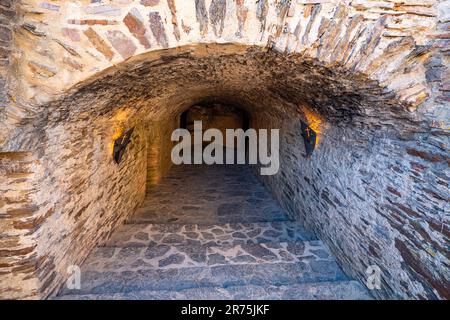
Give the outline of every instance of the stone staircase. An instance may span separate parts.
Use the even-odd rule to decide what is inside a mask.
[[[81,267],[81,290],[63,289],[57,299],[291,299],[370,299],[368,292],[361,284],[348,278],[339,267],[328,249],[321,241],[317,240],[297,223],[289,220],[284,212],[249,171],[243,167],[190,167],[174,168],[158,187],[150,191],[143,205],[128,222],[113,233],[111,238],[102,246],[94,249]]]
[[[289,221],[234,223],[211,225],[185,224],[130,224],[122,226],[104,246],[95,248],[82,266],[82,282],[80,290],[71,290],[65,289],[59,299],[257,299],[371,299],[366,290],[358,283],[349,279],[338,266],[328,250],[321,241],[313,240],[297,223]]]

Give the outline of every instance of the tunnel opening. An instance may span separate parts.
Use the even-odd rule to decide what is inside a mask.
[[[201,128],[201,135],[202,153],[208,145],[213,145],[217,144],[220,148],[223,155],[226,156],[226,148],[238,149],[238,136],[234,136],[233,141],[227,141],[228,138],[226,132],[228,130],[243,130],[245,133],[249,128],[249,116],[247,112],[240,107],[221,102],[222,101],[212,98],[208,98],[190,107],[179,115],[180,121],[180,128],[188,130],[191,136],[195,136],[195,121]],[[203,132],[210,130],[218,130],[215,135],[207,138],[205,142]],[[246,154],[245,157],[248,158],[247,149],[248,151],[249,138],[245,137],[243,149]],[[215,156],[216,148],[211,151],[211,156]],[[194,150],[190,153],[193,155]],[[224,158],[223,163],[227,160]]]
[[[266,48],[251,46],[209,44],[164,50],[133,57],[79,84],[59,99],[45,105],[45,116],[25,121],[11,141],[15,149],[31,150],[36,164],[30,184],[39,185],[34,195],[40,221],[35,252],[41,259],[36,274],[40,294],[46,296],[60,292],[68,265],[81,264],[87,276],[82,293],[87,294],[96,288],[124,282],[121,266],[128,262],[146,270],[148,286],[158,276],[155,267],[166,269],[177,264],[206,267],[209,260],[218,271],[225,262],[241,270],[242,277],[233,279],[235,286],[241,279],[250,286],[262,279],[249,279],[257,272],[254,266],[275,261],[287,264],[300,257],[311,273],[302,275],[299,264],[293,276],[329,275],[328,280],[338,282],[356,279],[364,283],[368,266],[377,265],[386,276],[380,284],[381,290],[371,292],[378,297],[397,297],[406,290],[432,298],[448,294],[446,279],[447,270],[441,261],[448,259],[444,236],[449,227],[444,217],[445,184],[435,183],[426,200],[416,201],[425,192],[415,183],[425,169],[430,170],[438,181],[445,180],[439,172],[448,167],[448,158],[442,148],[430,143],[417,150],[416,141],[428,139],[430,124],[415,117],[397,100],[396,96],[365,75],[335,66],[331,68],[296,54],[280,54]],[[170,136],[177,127],[191,129],[194,119],[202,119],[211,126],[280,130],[279,143],[280,165],[278,174],[261,176],[258,167],[233,166],[172,166],[171,153],[174,144]],[[410,235],[418,229],[411,217],[425,223],[436,244],[433,257],[411,255],[411,249],[422,250]],[[288,241],[271,248],[263,242],[251,243],[248,233],[259,228],[260,232],[253,237],[278,233],[286,239],[312,242],[288,245]],[[232,257],[219,249],[201,245],[218,238],[219,233],[230,235],[242,252]],[[113,162],[114,142],[132,128],[130,141],[120,163]],[[308,155],[304,140],[302,122],[315,131],[315,151]],[[203,251],[192,254],[172,251],[174,245],[199,245]],[[143,242],[138,255],[145,263],[140,265],[124,244]],[[228,225],[222,228],[202,230],[202,223]],[[228,226],[233,221],[246,231],[238,242],[239,231]],[[180,289],[167,278],[160,288]],[[251,231],[242,223],[274,223],[270,229],[267,225],[253,225]],[[112,276],[106,279],[94,271],[96,267]],[[284,220],[297,221],[296,227],[281,225]],[[95,260],[92,252],[101,252],[103,258]],[[433,137],[441,138],[442,132],[431,130]],[[107,265],[117,267],[117,271],[101,269]],[[170,231],[172,243],[163,243]],[[159,229],[154,224],[171,223]],[[220,277],[209,283],[218,286]],[[324,247],[317,243],[313,239],[322,239]],[[352,282],[348,290],[361,285]],[[142,231],[142,221],[149,225]],[[315,257],[306,264],[307,256]],[[411,262],[405,267],[404,258]],[[153,268],[145,269],[146,262]]]

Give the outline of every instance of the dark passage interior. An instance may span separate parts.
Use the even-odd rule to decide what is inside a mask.
[[[94,249],[81,267],[83,277],[80,290],[64,290],[60,295],[64,299],[264,299],[371,299],[367,290],[356,281],[352,281],[341,269],[327,247],[285,212],[257,177],[249,164],[182,164],[172,166],[158,183],[149,187],[142,205],[118,230],[114,231],[107,243]],[[194,121],[201,121],[203,130],[217,129],[225,136],[226,129],[247,129],[249,124],[248,117],[244,110],[222,104],[209,102],[194,105],[180,115],[180,126],[194,135]],[[231,149],[228,141],[223,141],[222,149],[226,152]],[[201,150],[205,150],[209,142],[203,142]]]
[[[142,221],[152,223],[206,223],[210,224],[219,223],[245,222],[283,221],[287,219],[286,215],[253,174],[248,166],[242,165],[180,165],[172,168],[157,187],[148,191],[142,208],[138,209],[130,221]]]

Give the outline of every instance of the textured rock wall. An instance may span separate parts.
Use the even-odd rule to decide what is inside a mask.
[[[148,133],[145,126],[135,121],[128,121],[121,112],[114,116],[123,120],[116,121],[106,120],[103,124],[98,118],[96,123],[82,122],[66,123],[49,128],[47,132],[45,153],[40,157],[41,167],[35,172],[36,178],[35,183],[37,190],[35,205],[39,208],[36,215],[36,230],[32,231],[36,240],[37,276],[40,283],[38,295],[43,298],[58,289],[68,275],[67,268],[71,265],[79,265],[92,247],[106,239],[114,228],[122,223],[144,200],[147,168],[146,146]],[[122,132],[134,127],[132,139],[120,164],[115,163],[112,156],[113,142]]]
[[[0,152],[0,231],[1,235],[0,242],[0,296],[12,298],[30,297],[34,296],[39,288],[39,284],[36,278],[36,271],[35,264],[36,260],[35,251],[36,243],[31,230],[37,227],[32,220],[37,210],[34,196],[37,190],[33,184],[34,174],[37,165],[36,160],[31,153],[19,152]]]
[[[0,121],[5,122],[6,120],[6,110],[9,103],[8,91],[13,85],[13,80],[11,76],[11,59],[14,43],[13,27],[17,17],[16,8],[16,2],[11,0],[0,1]],[[6,135],[6,126],[0,126],[0,137]],[[15,121],[11,117],[10,121]]]
[[[71,265],[80,263],[95,244],[105,240],[111,231],[132,213],[144,199],[147,167],[146,147],[148,132],[142,124],[122,122],[89,124],[87,120],[81,128],[79,123],[64,124],[47,129],[46,141],[40,141],[47,146],[37,160],[29,153],[1,153],[2,165],[6,164],[7,181],[2,182],[3,200],[2,207],[2,235],[9,236],[2,242],[1,250],[5,265],[2,262],[1,296],[5,298],[15,297],[30,298],[46,297],[57,289],[69,275],[67,269]],[[131,127],[135,127],[131,142],[121,163],[117,166],[112,157],[112,138]]]
[[[122,1],[59,1],[21,0],[16,18],[7,0],[0,4],[0,38],[12,31],[12,43],[0,42],[0,49],[9,55],[7,70],[0,66],[0,80],[8,75],[7,87],[0,96],[7,100],[0,111],[0,150],[2,157],[2,172],[16,172],[9,168],[31,163],[23,184],[4,178],[0,212],[7,239],[0,250],[8,259],[0,279],[3,297],[45,297],[64,282],[67,266],[82,261],[92,246],[99,242],[139,204],[145,189],[148,161],[168,153],[164,151],[147,154],[145,145],[154,152],[148,139],[155,131],[144,122],[169,122],[189,107],[207,99],[241,107],[262,125],[278,126],[291,117],[283,134],[283,166],[281,174],[268,180],[268,184],[287,208],[328,243],[348,270],[363,280],[366,265],[375,261],[386,275],[380,296],[425,297],[447,297],[448,288],[442,285],[448,263],[448,188],[449,182],[448,163],[449,75],[448,46],[449,3],[445,1],[424,0],[398,1],[276,0]],[[302,149],[296,121],[301,117],[313,123],[318,116],[324,127],[315,161],[297,160]],[[111,145],[116,135],[133,125],[137,129],[125,161],[118,167],[111,160]],[[11,287],[6,278],[14,273],[16,289]],[[160,161],[161,171],[167,170],[167,161]],[[13,161],[9,158],[15,154],[24,155]],[[21,198],[13,205],[10,196]]]
[[[90,246],[102,240],[113,227],[133,211],[131,206],[139,203],[138,197],[127,201],[129,193],[135,194],[138,183],[123,183],[122,189],[112,197],[107,193],[105,202],[96,202],[96,207],[83,215],[89,222],[82,228],[71,222],[71,208],[59,207],[56,213],[44,204],[55,201],[60,205],[71,202],[72,189],[58,187],[67,170],[86,182],[77,199],[88,199],[92,196],[104,194],[102,190],[114,190],[111,180],[103,180],[85,194],[86,187],[92,184],[86,172],[80,170],[86,162],[83,156],[70,159],[64,156],[88,150],[93,138],[84,132],[102,133],[104,139],[98,140],[97,149],[104,149],[114,140],[116,126],[127,128],[137,121],[155,120],[162,123],[175,118],[189,107],[205,100],[240,106],[262,127],[283,127],[282,171],[276,176],[269,179],[268,184],[291,213],[327,242],[347,270],[364,281],[366,265],[376,262],[386,275],[380,297],[445,297],[446,289],[442,282],[446,275],[447,252],[443,243],[447,242],[448,221],[445,217],[444,199],[448,199],[448,155],[448,132],[432,125],[436,119],[420,113],[412,114],[396,102],[395,98],[376,84],[361,76],[347,75],[338,69],[331,70],[307,60],[299,63],[296,56],[283,56],[256,48],[244,48],[237,46],[209,46],[208,55],[201,46],[131,61],[121,69],[111,70],[63,99],[47,105],[48,116],[39,123],[30,122],[16,138],[23,149],[33,149],[41,164],[37,169],[48,173],[46,180],[41,177],[38,181],[46,187],[38,195],[37,209],[43,216],[37,242],[43,241],[48,245],[67,233],[54,227],[53,220],[59,218],[59,225],[68,224],[75,234],[89,227],[83,238],[69,237],[61,244],[35,249],[36,257],[45,254],[51,257],[42,260],[51,262],[37,266],[39,274],[48,276],[52,287],[60,286],[62,279],[51,274],[63,275],[64,267],[84,258]],[[305,161],[301,172],[298,166],[302,164],[302,139],[293,121],[302,118],[310,124],[317,123],[320,132],[318,153],[323,155],[320,162]],[[108,174],[116,172],[108,165],[112,153],[105,151],[91,164],[104,167]],[[111,214],[109,222],[92,219],[99,211]],[[90,244],[79,250],[62,246],[65,242]],[[71,138],[61,147],[61,140],[54,139],[55,133]],[[146,165],[138,163],[127,166],[128,171],[141,172],[131,168],[137,165],[146,173]],[[341,201],[344,205],[338,210],[327,201]],[[393,223],[398,219],[405,219],[400,225],[410,228],[408,232]],[[125,204],[127,210],[119,211],[110,206]],[[421,171],[428,176],[422,180],[413,177]],[[97,170],[90,179],[106,176]],[[330,177],[344,181],[334,186]],[[429,162],[431,173],[420,167]],[[289,75],[290,82],[279,81],[284,75]],[[391,264],[400,265],[401,269],[389,270]],[[384,197],[387,191],[394,192],[390,199]],[[51,164],[56,161],[60,166],[60,172]],[[383,153],[377,151],[384,146],[390,147]],[[367,160],[372,166],[360,169]],[[350,167],[345,168],[339,160],[346,161]],[[393,200],[396,192],[403,199]],[[352,212],[353,216],[346,218],[345,212]],[[369,237],[362,238],[362,232],[368,232]],[[422,222],[425,229],[417,229],[413,232]],[[345,193],[349,203],[341,199]],[[145,128],[145,137],[152,136]],[[149,88],[148,83],[159,84]]]
[[[449,183],[448,132],[413,133],[403,129],[401,137],[391,132],[380,123],[380,128],[370,129],[362,118],[346,125],[327,124],[316,117],[301,117],[319,131],[319,143],[311,158],[307,159],[299,121],[294,119],[299,117],[294,115],[289,119],[282,120],[270,118],[255,119],[254,125],[263,128],[281,128],[280,169],[278,175],[261,177],[291,217],[300,221],[310,230],[326,242],[346,271],[365,283],[368,276],[365,272],[369,266],[377,265],[381,270],[381,290],[372,290],[374,295],[383,298],[449,299],[450,288],[448,284],[450,255],[448,249],[450,238],[450,226],[448,216]],[[410,134],[412,139],[405,139]]]
[[[298,53],[309,59],[315,59],[329,66],[341,65],[351,72],[361,72],[378,81],[414,109],[421,105],[430,97],[434,98],[441,93],[444,99],[448,99],[448,85],[439,85],[433,89],[428,82],[441,78],[446,65],[438,50],[448,49],[448,36],[449,6],[447,1],[425,0],[386,0],[382,1],[360,0],[356,1],[342,0],[268,0],[254,1],[250,0],[228,1],[209,0],[189,1],[181,0],[135,1],[58,1],[22,0],[20,7],[20,17],[15,30],[18,86],[14,93],[14,101],[6,112],[7,124],[12,125],[17,119],[40,113],[39,106],[54,99],[76,84],[98,73],[131,57],[150,51],[199,43],[236,43],[269,47],[281,52]],[[431,62],[429,58],[432,53],[438,54]],[[0,139],[5,144],[7,131]]]

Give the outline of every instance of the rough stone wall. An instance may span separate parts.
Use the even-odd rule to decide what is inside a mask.
[[[383,298],[449,299],[450,288],[448,284],[450,255],[448,249],[450,238],[450,226],[448,216],[449,183],[448,132],[411,133],[404,129],[400,137],[381,124],[379,128],[371,129],[363,118],[346,125],[327,124],[316,118],[316,124],[306,117],[301,117],[319,131],[319,143],[311,158],[307,159],[299,121],[293,117],[283,120],[267,117],[254,119],[253,126],[264,128],[281,128],[280,170],[277,175],[260,177],[292,217],[300,221],[320,238],[326,242],[346,271],[365,283],[368,276],[365,272],[369,266],[378,266],[381,270],[381,290],[372,290],[373,295]],[[411,140],[404,138],[411,134],[415,137]]]
[[[16,19],[17,12],[16,11],[16,1],[8,0],[0,1],[0,121],[5,122],[6,120],[6,111],[9,101],[8,92],[13,85],[13,81],[11,75],[11,59],[14,43],[13,44],[14,37],[13,30]],[[0,126],[0,137],[6,135],[6,126]],[[13,122],[13,118],[9,120]]]
[[[2,153],[2,157],[11,168],[7,173],[8,180],[2,186],[2,190],[6,190],[6,230],[2,230],[2,235],[14,232],[2,245],[2,251],[8,258],[9,267],[2,274],[2,297],[27,298],[41,298],[55,292],[68,276],[68,266],[80,264],[94,245],[106,239],[111,231],[128,217],[144,199],[147,167],[146,151],[147,133],[143,125],[136,123],[118,122],[102,124],[93,124],[80,127],[78,123],[57,125],[47,132],[46,141],[40,141],[47,146],[39,156],[39,160],[34,160],[31,154]],[[129,127],[135,127],[131,142],[121,163],[117,166],[112,157],[112,143],[111,136],[117,136]],[[29,245],[25,248],[14,248],[24,242]],[[15,259],[15,255],[24,255],[19,259]]]
[[[36,269],[34,265],[36,260],[35,251],[36,243],[31,230],[35,227],[28,222],[35,214],[37,210],[34,195],[37,191],[33,184],[34,172],[37,163],[32,154],[24,152],[0,152],[0,235],[0,297],[19,298],[33,297],[39,288],[39,284],[36,278]]]
[[[236,43],[271,47],[279,52],[298,53],[309,59],[313,58],[329,66],[341,65],[349,70],[364,73],[394,93],[414,109],[423,104],[427,97],[434,97],[439,93],[427,84],[429,69],[438,66],[445,69],[444,61],[428,61],[429,54],[448,46],[448,2],[432,0],[386,0],[382,1],[360,0],[296,0],[226,1],[210,0],[188,1],[183,0],[133,1],[58,1],[22,0],[20,7],[20,19],[15,33],[16,55],[21,58],[16,61],[18,83],[14,103],[7,112],[7,124],[12,124],[17,116],[25,117],[39,111],[39,106],[54,99],[76,84],[100,72],[129,58],[146,52],[196,43]],[[440,90],[448,90],[445,85]],[[4,135],[0,141],[7,140]]]
[[[37,229],[34,233],[37,246],[35,250],[38,259],[37,276],[40,282],[39,297],[45,297],[57,290],[68,275],[67,268],[71,265],[79,265],[94,245],[106,240],[112,230],[123,222],[144,200],[147,167],[146,146],[147,134],[145,128],[142,124],[125,120],[120,122],[93,123],[80,127],[80,123],[58,125],[48,130],[45,153],[40,159],[42,165],[36,173],[35,183],[38,188],[36,205],[39,209],[36,224]],[[131,127],[135,127],[132,139],[120,164],[115,163],[112,156],[113,141],[111,137],[116,138]]]

